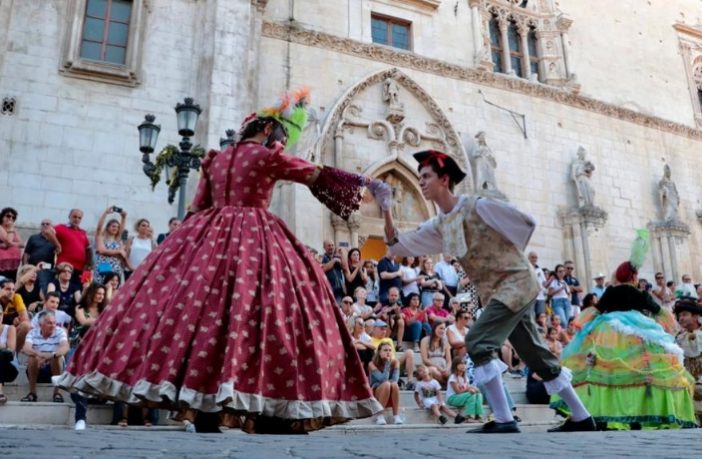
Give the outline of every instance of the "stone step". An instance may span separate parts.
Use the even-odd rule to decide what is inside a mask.
[[[26,402],[10,401],[0,408],[0,425],[73,425],[75,413],[75,406],[67,397],[65,403],[43,402]],[[113,404],[105,405],[89,405],[87,413],[87,423],[94,425],[110,425],[113,415]],[[159,423],[165,425],[180,425],[178,423],[168,420],[168,411],[160,410]]]

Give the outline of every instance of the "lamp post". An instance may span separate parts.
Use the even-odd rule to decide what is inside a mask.
[[[228,129],[225,131],[226,137],[222,138],[221,137],[219,142],[221,151],[223,151],[228,147],[232,145],[236,142],[235,133],[236,132],[232,129]]]
[[[185,214],[185,189],[190,169],[199,169],[201,162],[200,157],[192,152],[193,145],[190,140],[194,134],[199,116],[202,111],[192,98],[186,97],[183,103],[177,103],[175,109],[177,120],[178,133],[182,138],[178,146],[169,146],[165,148],[170,152],[165,158],[165,164],[161,164],[158,157],[156,164],[152,162],[149,155],[154,152],[161,126],[154,124],[155,116],[151,114],[147,114],[144,121],[138,126],[140,147],[142,154],[143,172],[152,179],[152,184],[157,183],[163,166],[176,168],[176,174],[169,186],[168,203],[173,204],[176,188],[179,192],[178,205],[178,218],[182,220]]]

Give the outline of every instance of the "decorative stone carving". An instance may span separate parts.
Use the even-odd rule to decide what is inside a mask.
[[[658,182],[658,194],[661,207],[662,217],[663,222],[675,222],[679,221],[678,214],[678,210],[680,202],[680,198],[676,186],[671,177],[671,171],[669,165],[664,165],[664,171],[662,179]]]
[[[478,84],[519,93],[552,101],[556,103],[588,111],[624,121],[697,140],[702,140],[702,131],[683,124],[644,114],[622,107],[578,94],[578,86],[555,87],[506,76],[488,71],[481,67],[467,67],[403,51],[396,51],[391,48],[306,29],[297,23],[294,27],[287,24],[267,21],[263,23],[263,36],[305,45],[312,46],[391,65],[396,65],[439,76],[472,82]],[[453,150],[459,142],[457,138],[449,135],[448,139]]]
[[[571,178],[575,183],[578,203],[578,207],[594,207],[594,200],[595,192],[590,181],[595,168],[594,164],[590,161],[585,159],[586,151],[581,145],[578,149],[576,158],[571,165]]]
[[[507,200],[506,196],[498,189],[495,176],[495,170],[497,166],[497,162],[491,150],[486,141],[486,135],[484,131],[481,131],[476,134],[475,139],[476,144],[472,154],[474,166],[475,182],[475,190],[478,194],[503,200]]]
[[[386,120],[393,124],[397,124],[403,121],[405,117],[404,106],[399,100],[400,88],[399,84],[392,78],[387,78],[383,83],[383,100],[387,105]]]

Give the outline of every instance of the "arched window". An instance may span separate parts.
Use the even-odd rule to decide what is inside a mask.
[[[512,71],[519,77],[523,77],[524,73],[522,68],[523,54],[520,37],[518,32],[516,23],[512,19],[509,23],[507,32],[510,55],[510,62]]]
[[[501,37],[498,20],[496,15],[493,15],[490,20],[489,25],[489,31],[492,60],[494,67],[494,71],[501,73],[505,73],[505,69],[502,60],[502,54]]]

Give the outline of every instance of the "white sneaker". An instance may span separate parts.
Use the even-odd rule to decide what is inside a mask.
[[[376,417],[375,424],[378,425],[386,425],[387,423],[385,418],[384,415],[379,415]]]
[[[79,431],[81,431],[86,429],[86,423],[84,420],[80,420],[75,423],[75,425],[74,430]]]
[[[184,421],[185,428],[185,432],[190,433],[196,433],[196,429],[194,424],[193,423],[188,421]]]
[[[396,415],[395,417],[394,415],[394,424],[396,425],[400,425],[404,424],[404,422],[400,415]]]

